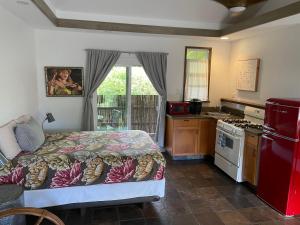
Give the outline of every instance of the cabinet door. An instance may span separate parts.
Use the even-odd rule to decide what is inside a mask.
[[[197,153],[199,142],[199,128],[197,127],[175,127],[174,132],[173,155],[176,156],[196,155],[197,155]]]
[[[258,150],[258,140],[259,142],[258,136],[252,135],[247,134],[245,140],[244,154],[244,158],[243,173],[244,179],[250,183],[255,186],[257,185],[257,174]]]
[[[212,119],[210,120],[209,133],[209,155],[213,156],[214,158],[215,150],[215,146],[216,136],[216,132],[217,120],[216,119]]]
[[[199,123],[200,130],[199,143],[199,154],[202,155],[208,155],[210,151],[210,145],[209,141],[210,131],[210,126],[211,120],[209,119],[201,119]]]
[[[167,117],[166,121],[166,125],[165,142],[165,147],[167,150],[168,151],[172,154],[173,148],[173,121],[172,119]]]
[[[244,158],[244,172],[243,170],[244,179],[250,183],[254,185],[255,181],[254,179],[255,179],[254,175],[256,171],[255,164],[255,160],[254,155],[256,150],[252,145],[246,144],[245,143]]]

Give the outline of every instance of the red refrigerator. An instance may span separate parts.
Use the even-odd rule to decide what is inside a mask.
[[[260,153],[259,176],[257,191],[258,196],[272,207],[283,214],[290,216],[300,214],[300,156],[299,145],[300,119],[299,115],[300,111],[300,99],[279,99],[273,98],[267,100],[265,114],[264,131],[262,137]]]

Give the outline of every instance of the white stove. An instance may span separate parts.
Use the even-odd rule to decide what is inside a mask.
[[[238,182],[242,182],[243,180],[242,172],[243,164],[244,143],[245,137],[245,133],[244,129],[249,128],[262,129],[263,122],[264,118],[264,110],[251,107],[245,107],[245,117],[242,119],[228,119],[218,120],[217,125],[216,139],[215,156],[215,165],[221,169],[231,177]]]

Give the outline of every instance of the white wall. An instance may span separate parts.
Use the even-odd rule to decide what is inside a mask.
[[[230,43],[218,40],[216,41],[200,38],[150,35],[128,34],[66,30],[55,31],[45,30],[36,30],[36,57],[38,89],[39,109],[41,113],[49,111],[53,113],[57,121],[51,124],[46,124],[47,129],[79,129],[80,125],[82,110],[82,98],[76,97],[69,97],[65,98],[59,97],[46,97],[45,88],[44,66],[85,66],[86,55],[84,49],[90,48],[101,49],[111,49],[133,51],[151,51],[168,52],[167,87],[169,100],[181,100],[183,91],[184,50],[185,46],[192,46],[213,47],[210,94],[210,105],[218,105],[220,97],[228,94],[227,76],[230,53]]]
[[[5,123],[12,119],[24,114],[30,114],[34,115],[37,111],[37,101],[36,80],[34,40],[34,31],[19,19],[0,6],[0,27],[1,31],[0,36],[0,83],[0,100],[1,104],[0,111],[0,125]]]
[[[300,91],[299,87],[300,83],[300,25],[297,25],[286,28],[270,32],[266,32],[258,36],[247,39],[240,40],[232,43],[230,70],[230,88],[229,97],[233,97],[239,99],[263,103],[270,97],[300,97]],[[261,68],[258,87],[258,92],[236,91],[236,85],[237,68],[236,61],[243,59],[248,59],[251,58],[261,58]]]

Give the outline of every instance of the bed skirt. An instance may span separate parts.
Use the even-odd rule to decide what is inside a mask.
[[[84,203],[94,202],[124,200],[128,199],[148,197],[153,196],[164,197],[165,191],[165,179],[160,180],[154,180],[135,182],[131,182],[108,184],[102,184],[83,186],[79,186],[60,188],[48,189],[28,190],[24,192],[24,201],[25,207],[34,207],[41,208],[65,205],[69,204]]]

